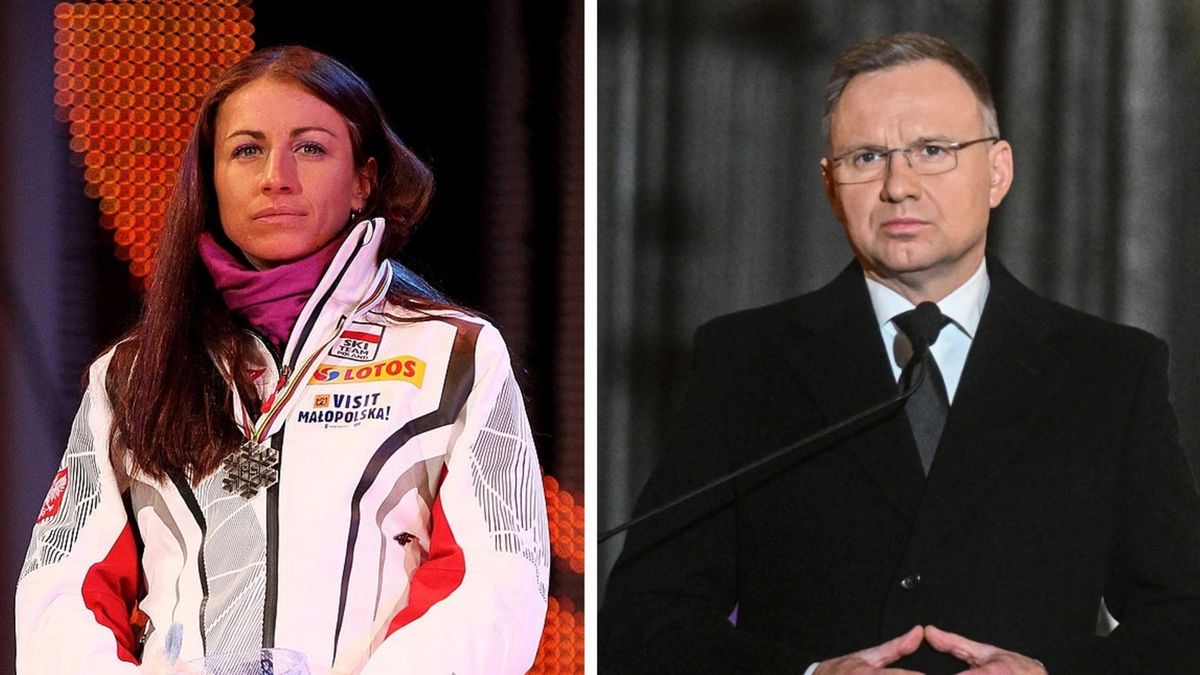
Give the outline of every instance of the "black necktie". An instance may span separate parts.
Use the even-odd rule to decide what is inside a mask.
[[[926,372],[924,379],[918,388],[906,401],[905,409],[919,453],[924,472],[928,474],[936,452],[949,410],[948,396],[940,370],[929,348],[937,339],[941,330],[949,321],[933,302],[922,302],[916,308],[897,315],[893,320],[900,332],[898,339],[908,342],[896,347],[909,347],[909,358],[905,360],[900,382],[901,388],[908,389],[923,368]],[[898,357],[903,350],[897,350]]]

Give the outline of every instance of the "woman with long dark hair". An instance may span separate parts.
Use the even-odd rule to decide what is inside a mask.
[[[432,193],[432,176],[387,125],[372,91],[351,70],[325,55],[298,46],[257,51],[223,74],[202,103],[167,215],[153,277],[139,323],[94,363],[64,459],[37,522],[16,595],[19,673],[132,673],[226,652],[283,646],[304,653],[313,672],[525,672],[534,659],[546,607],[549,549],[540,476],[521,397],[501,338],[489,323],[446,299],[393,260],[425,213]]]

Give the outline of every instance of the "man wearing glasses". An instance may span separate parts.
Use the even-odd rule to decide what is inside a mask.
[[[1001,203],[1013,180],[1013,150],[1001,137],[990,89],[980,69],[947,42],[921,34],[897,34],[854,46],[837,64],[827,91],[825,128],[830,149],[821,166],[830,201],[857,261],[823,289],[779,304],[718,319],[697,331],[694,369],[665,454],[639,501],[639,513],[905,390],[907,401],[817,447],[771,463],[633,528],[610,580],[600,619],[601,663],[615,672],[970,673],[1200,673],[1200,657],[1191,646],[1200,634],[1200,503],[1178,436],[1167,389],[1167,347],[1155,337],[1065,308],[1033,294],[984,252],[990,211]],[[1119,624],[1101,626],[1102,606]]]

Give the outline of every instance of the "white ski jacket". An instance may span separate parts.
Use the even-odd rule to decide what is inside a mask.
[[[104,385],[110,353],[96,361],[60,467],[38,518],[19,582],[16,601],[17,671],[23,675],[78,673],[138,673],[141,659],[186,659],[271,645],[304,652],[314,673],[525,673],[534,660],[545,617],[550,553],[541,477],[522,401],[502,339],[490,323],[449,312],[431,320],[395,321],[405,311],[386,302],[386,291],[404,272],[377,257],[382,221],[364,221],[353,229],[301,313],[280,362],[288,376],[279,387],[279,366],[263,346],[257,381],[263,401],[274,395],[275,410],[258,416],[265,445],[278,453],[278,483],[247,498],[222,488],[227,481],[240,485],[226,465],[193,487],[183,475],[161,482],[133,473],[110,455],[111,407]],[[245,427],[254,425],[235,399],[233,415]]]

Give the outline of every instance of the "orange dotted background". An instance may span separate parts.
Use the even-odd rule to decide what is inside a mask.
[[[237,0],[160,0],[143,2],[61,3],[54,7],[56,34],[55,98],[58,119],[69,124],[71,149],[83,163],[86,195],[98,199],[102,226],[113,231],[117,257],[129,264],[130,273],[142,286],[150,272],[159,230],[181,156],[194,121],[196,108],[216,76],[254,48],[251,7]]]
[[[126,262],[137,285],[143,288],[152,270],[157,239],[178,166],[199,105],[210,84],[223,70],[253,50],[253,11],[245,0],[129,0],[114,2],[63,2],[54,7],[56,117],[69,125],[71,150],[84,167],[85,194],[99,200],[101,226],[112,231],[118,258]],[[569,597],[551,597],[533,673],[583,673],[583,614]],[[552,555],[572,573],[584,574],[584,512],[581,495],[562,489],[553,476],[544,476]]]
[[[549,602],[546,622],[532,673],[582,673],[584,669],[584,625],[583,612],[576,609],[572,598],[551,596]],[[557,480],[552,475],[542,477],[547,503],[548,523],[552,555],[566,563],[571,572],[582,575],[584,568],[584,512],[581,495],[561,489]]]
[[[546,623],[534,666],[529,672],[539,674],[563,674],[584,672],[584,627],[583,612],[575,609],[570,598],[558,598],[550,597]]]
[[[564,559],[574,573],[583,574],[584,568],[584,509],[581,496],[561,489],[556,479],[551,476],[544,476],[544,483],[549,519],[549,531],[553,556]]]

